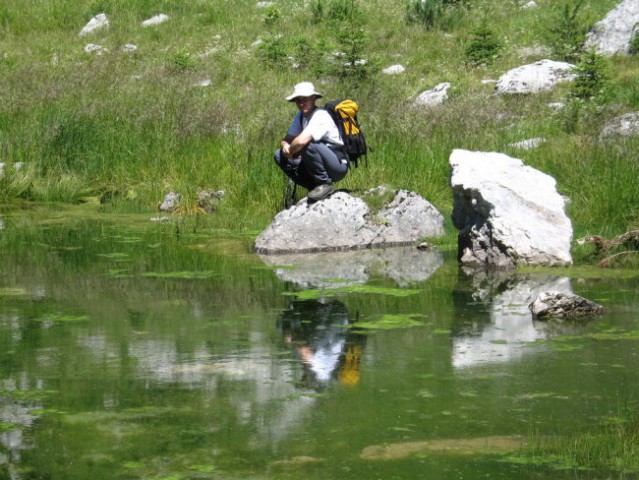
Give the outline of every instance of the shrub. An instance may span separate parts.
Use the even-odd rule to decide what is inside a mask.
[[[277,23],[281,18],[281,12],[279,8],[273,5],[267,7],[264,13],[264,20],[267,25],[273,25]]]
[[[608,88],[608,76],[606,59],[591,49],[583,55],[580,61],[574,70],[576,75],[575,79],[571,86],[570,97],[582,100],[603,102],[607,98]]]
[[[485,17],[479,26],[473,31],[471,40],[465,51],[465,55],[468,63],[475,65],[488,64],[498,57],[501,47],[501,42],[496,38],[494,33],[489,27]]]
[[[558,9],[555,14],[555,23],[550,27],[551,43],[551,47],[555,55],[566,61],[574,61],[578,59],[581,53],[586,34],[589,29],[588,22],[582,19],[581,12],[584,0],[565,0],[557,6]]]
[[[195,70],[198,64],[197,59],[189,52],[185,50],[178,50],[170,55],[167,59],[166,63],[166,67],[169,72],[175,74],[180,74],[189,71]]]
[[[428,29],[436,26],[443,13],[442,5],[440,0],[414,0],[407,5],[405,18],[408,23],[416,23],[421,25]]]
[[[260,58],[272,64],[282,64],[288,59],[289,55],[286,47],[284,38],[280,36],[271,36],[261,42],[258,48],[257,53]]]
[[[328,9],[328,15],[329,19],[339,21],[345,21],[353,19],[353,18],[361,15],[360,10],[355,0],[332,0]]]
[[[337,34],[337,39],[340,50],[342,53],[335,61],[334,74],[339,77],[345,77],[363,80],[370,72],[369,64],[364,55],[365,46],[369,43],[362,27],[351,25],[347,25]]]

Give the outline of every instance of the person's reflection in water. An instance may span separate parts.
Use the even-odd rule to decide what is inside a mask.
[[[365,336],[354,333],[348,328],[352,325],[347,308],[342,302],[332,299],[313,300],[295,301],[291,303],[290,308],[282,313],[278,321],[278,326],[287,345],[291,346],[302,363],[303,373],[299,388],[321,391],[333,380],[337,379],[342,384],[352,386],[357,385],[360,378],[360,362]]]

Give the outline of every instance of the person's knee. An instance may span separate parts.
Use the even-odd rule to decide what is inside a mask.
[[[274,153],[274,160],[277,165],[281,165],[282,157],[282,153],[281,149],[277,149]]]

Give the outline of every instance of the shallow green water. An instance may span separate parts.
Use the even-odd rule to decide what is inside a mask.
[[[530,438],[544,436],[568,436],[606,424],[618,416],[621,406],[636,403],[639,353],[639,279],[630,275],[568,279],[563,272],[472,279],[459,273],[454,260],[438,253],[404,250],[261,258],[250,251],[250,236],[236,237],[194,226],[151,222],[145,217],[88,220],[57,212],[51,220],[25,212],[0,215],[0,479],[339,479],[616,478],[617,473],[568,471],[507,460]],[[537,292],[550,289],[570,290],[607,306],[610,312],[582,324],[533,322],[526,306]]]

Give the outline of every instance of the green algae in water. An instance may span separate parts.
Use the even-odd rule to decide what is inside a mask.
[[[90,317],[87,315],[69,315],[55,314],[51,314],[44,317],[36,319],[34,320],[41,322],[66,323],[85,322],[90,320]]]
[[[28,292],[24,289],[20,288],[1,288],[0,291],[0,297],[12,297],[27,296]]]
[[[11,422],[8,422],[4,423],[0,423],[0,433],[4,433],[20,429],[21,427],[19,424]]]
[[[347,286],[330,289],[312,289],[299,292],[284,292],[283,295],[291,296],[295,296],[303,300],[307,300],[318,299],[329,295],[344,294],[365,294],[386,295],[398,297],[404,297],[420,293],[420,290],[412,289],[389,288],[363,285],[354,285],[352,286]]]
[[[188,466],[189,470],[195,471],[201,473],[211,473],[216,470],[216,467],[212,465],[190,465],[192,466]]]
[[[130,255],[126,253],[118,252],[113,252],[115,253],[101,254],[96,254],[100,257],[103,257],[108,259],[119,260],[128,260],[130,257]]]
[[[391,314],[382,316],[379,320],[368,322],[358,322],[352,326],[354,329],[375,330],[386,330],[424,326],[423,323],[413,318],[418,315],[389,315]]]
[[[147,277],[154,278],[177,279],[186,279],[191,280],[208,279],[222,276],[219,272],[213,271],[182,271],[180,272],[167,272],[163,273],[153,272],[147,272],[141,275]]]

